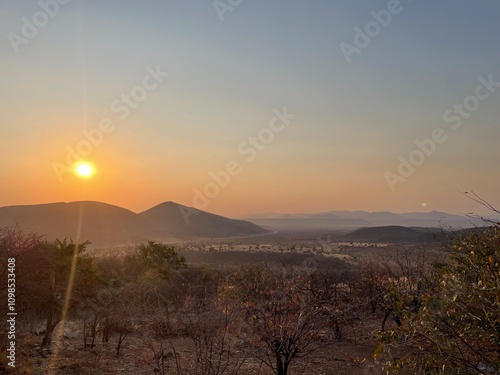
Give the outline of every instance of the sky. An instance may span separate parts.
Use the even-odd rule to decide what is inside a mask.
[[[0,159],[0,206],[86,200],[106,202],[140,212],[167,200],[232,217],[268,212],[294,213],[351,210],[407,212],[444,211],[452,213],[485,212],[482,208],[464,197],[462,192],[472,190],[499,207],[500,115],[500,3],[496,0],[471,1],[459,0],[358,0],[214,0],[57,0],[0,0]],[[94,177],[84,180],[73,173],[74,165],[83,161],[95,166]]]

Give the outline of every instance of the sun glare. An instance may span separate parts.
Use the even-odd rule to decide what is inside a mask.
[[[95,171],[94,167],[91,164],[87,163],[81,163],[76,166],[75,171],[76,175],[82,178],[88,178],[92,177]]]

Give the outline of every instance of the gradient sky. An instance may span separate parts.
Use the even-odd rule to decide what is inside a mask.
[[[261,212],[318,212],[338,209],[399,212],[441,210],[451,212],[485,211],[462,196],[459,191],[474,190],[495,205],[500,205],[499,184],[500,88],[478,106],[455,132],[442,114],[474,93],[480,76],[500,82],[500,3],[496,0],[473,1],[457,0],[401,0],[402,9],[348,65],[339,45],[343,42],[354,44],[355,27],[363,28],[373,17],[369,12],[387,9],[389,1],[359,0],[244,0],[220,19],[211,0],[84,0],[73,0],[60,7],[59,12],[15,53],[8,33],[22,35],[23,17],[30,20],[42,9],[36,1],[0,0],[0,71],[2,75],[0,97],[0,206],[82,200],[97,200],[140,211],[167,200],[193,206],[193,189],[201,190],[212,180],[208,173],[222,171],[230,160],[238,161],[242,171],[202,209],[232,217]],[[60,180],[53,169],[54,162],[65,164],[68,146],[74,149],[84,138],[81,132],[97,128],[102,118],[111,118],[115,127],[85,158],[98,168],[94,179],[84,181],[67,172]],[[389,188],[383,173],[397,171],[400,155],[406,158],[416,149],[415,140],[429,138],[435,128],[444,128],[448,137],[405,182],[398,183],[393,193]],[[111,103],[141,83],[148,67],[158,67],[171,74],[123,121],[111,109]],[[238,151],[239,144],[269,125],[274,109],[286,108],[297,117],[249,163]]]

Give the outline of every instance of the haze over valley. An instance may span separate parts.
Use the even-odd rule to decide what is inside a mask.
[[[280,215],[276,214],[251,216],[244,219],[233,219],[199,210],[172,202],[164,202],[138,214],[126,209],[100,202],[82,201],[78,202],[0,207],[0,228],[16,226],[23,230],[35,232],[43,235],[48,239],[59,239],[70,238],[74,240],[90,241],[92,247],[121,246],[134,245],[149,241],[169,242],[269,235],[276,232],[280,235],[293,235],[293,232],[304,232],[313,237],[315,233],[336,232],[345,234],[360,228],[372,227],[374,233],[378,227],[415,227],[420,230],[457,230],[485,224],[480,220],[461,215],[452,215],[440,212],[396,214],[387,212],[339,211],[316,214],[294,214]],[[406,233],[412,243],[419,237],[409,228]],[[386,242],[391,240],[394,233],[385,238],[380,236],[379,241]],[[404,234],[395,234],[399,241],[404,240]]]
[[[496,0],[284,0],[262,1],[240,0],[17,0],[0,2],[0,312],[0,374],[18,375],[500,375],[500,123],[500,1]]]

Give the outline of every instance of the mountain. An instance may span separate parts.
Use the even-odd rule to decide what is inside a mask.
[[[171,202],[165,202],[139,214],[148,221],[154,230],[160,233],[166,232],[175,237],[180,238],[187,238],[198,237],[202,238],[213,237],[233,237],[264,234],[269,232],[257,225],[246,221],[230,219],[225,217],[201,211]]]
[[[106,244],[111,243],[119,245],[142,242],[149,237],[138,215],[128,210],[108,204],[96,202],[74,202],[70,203],[57,203],[38,205],[0,207],[0,228],[17,224],[23,229],[31,231],[45,235],[48,239],[69,237],[74,239],[77,237],[81,214],[81,227],[80,239],[89,240],[94,244]]]
[[[187,239],[234,237],[265,234],[270,232],[250,222],[230,219],[170,202],[163,203],[139,214],[123,208],[99,202],[83,201],[82,202],[56,203],[37,205],[14,206],[0,207],[0,228],[16,225],[23,229],[45,235],[49,239],[70,237],[76,239],[80,227],[80,240],[90,240],[95,247],[128,245],[140,243],[150,240],[167,241]]]
[[[315,214],[310,214],[306,216],[302,214],[284,216],[280,215],[273,217],[269,215],[261,215],[262,217],[252,217],[247,219],[258,225],[274,229],[284,230],[313,229],[352,229],[364,227],[386,226],[430,227],[434,228],[444,226],[451,227],[455,229],[472,227],[476,225],[484,225],[481,221],[472,219],[466,216],[450,214],[443,212],[435,211],[424,213],[402,213],[380,212],[350,211],[333,211]]]

